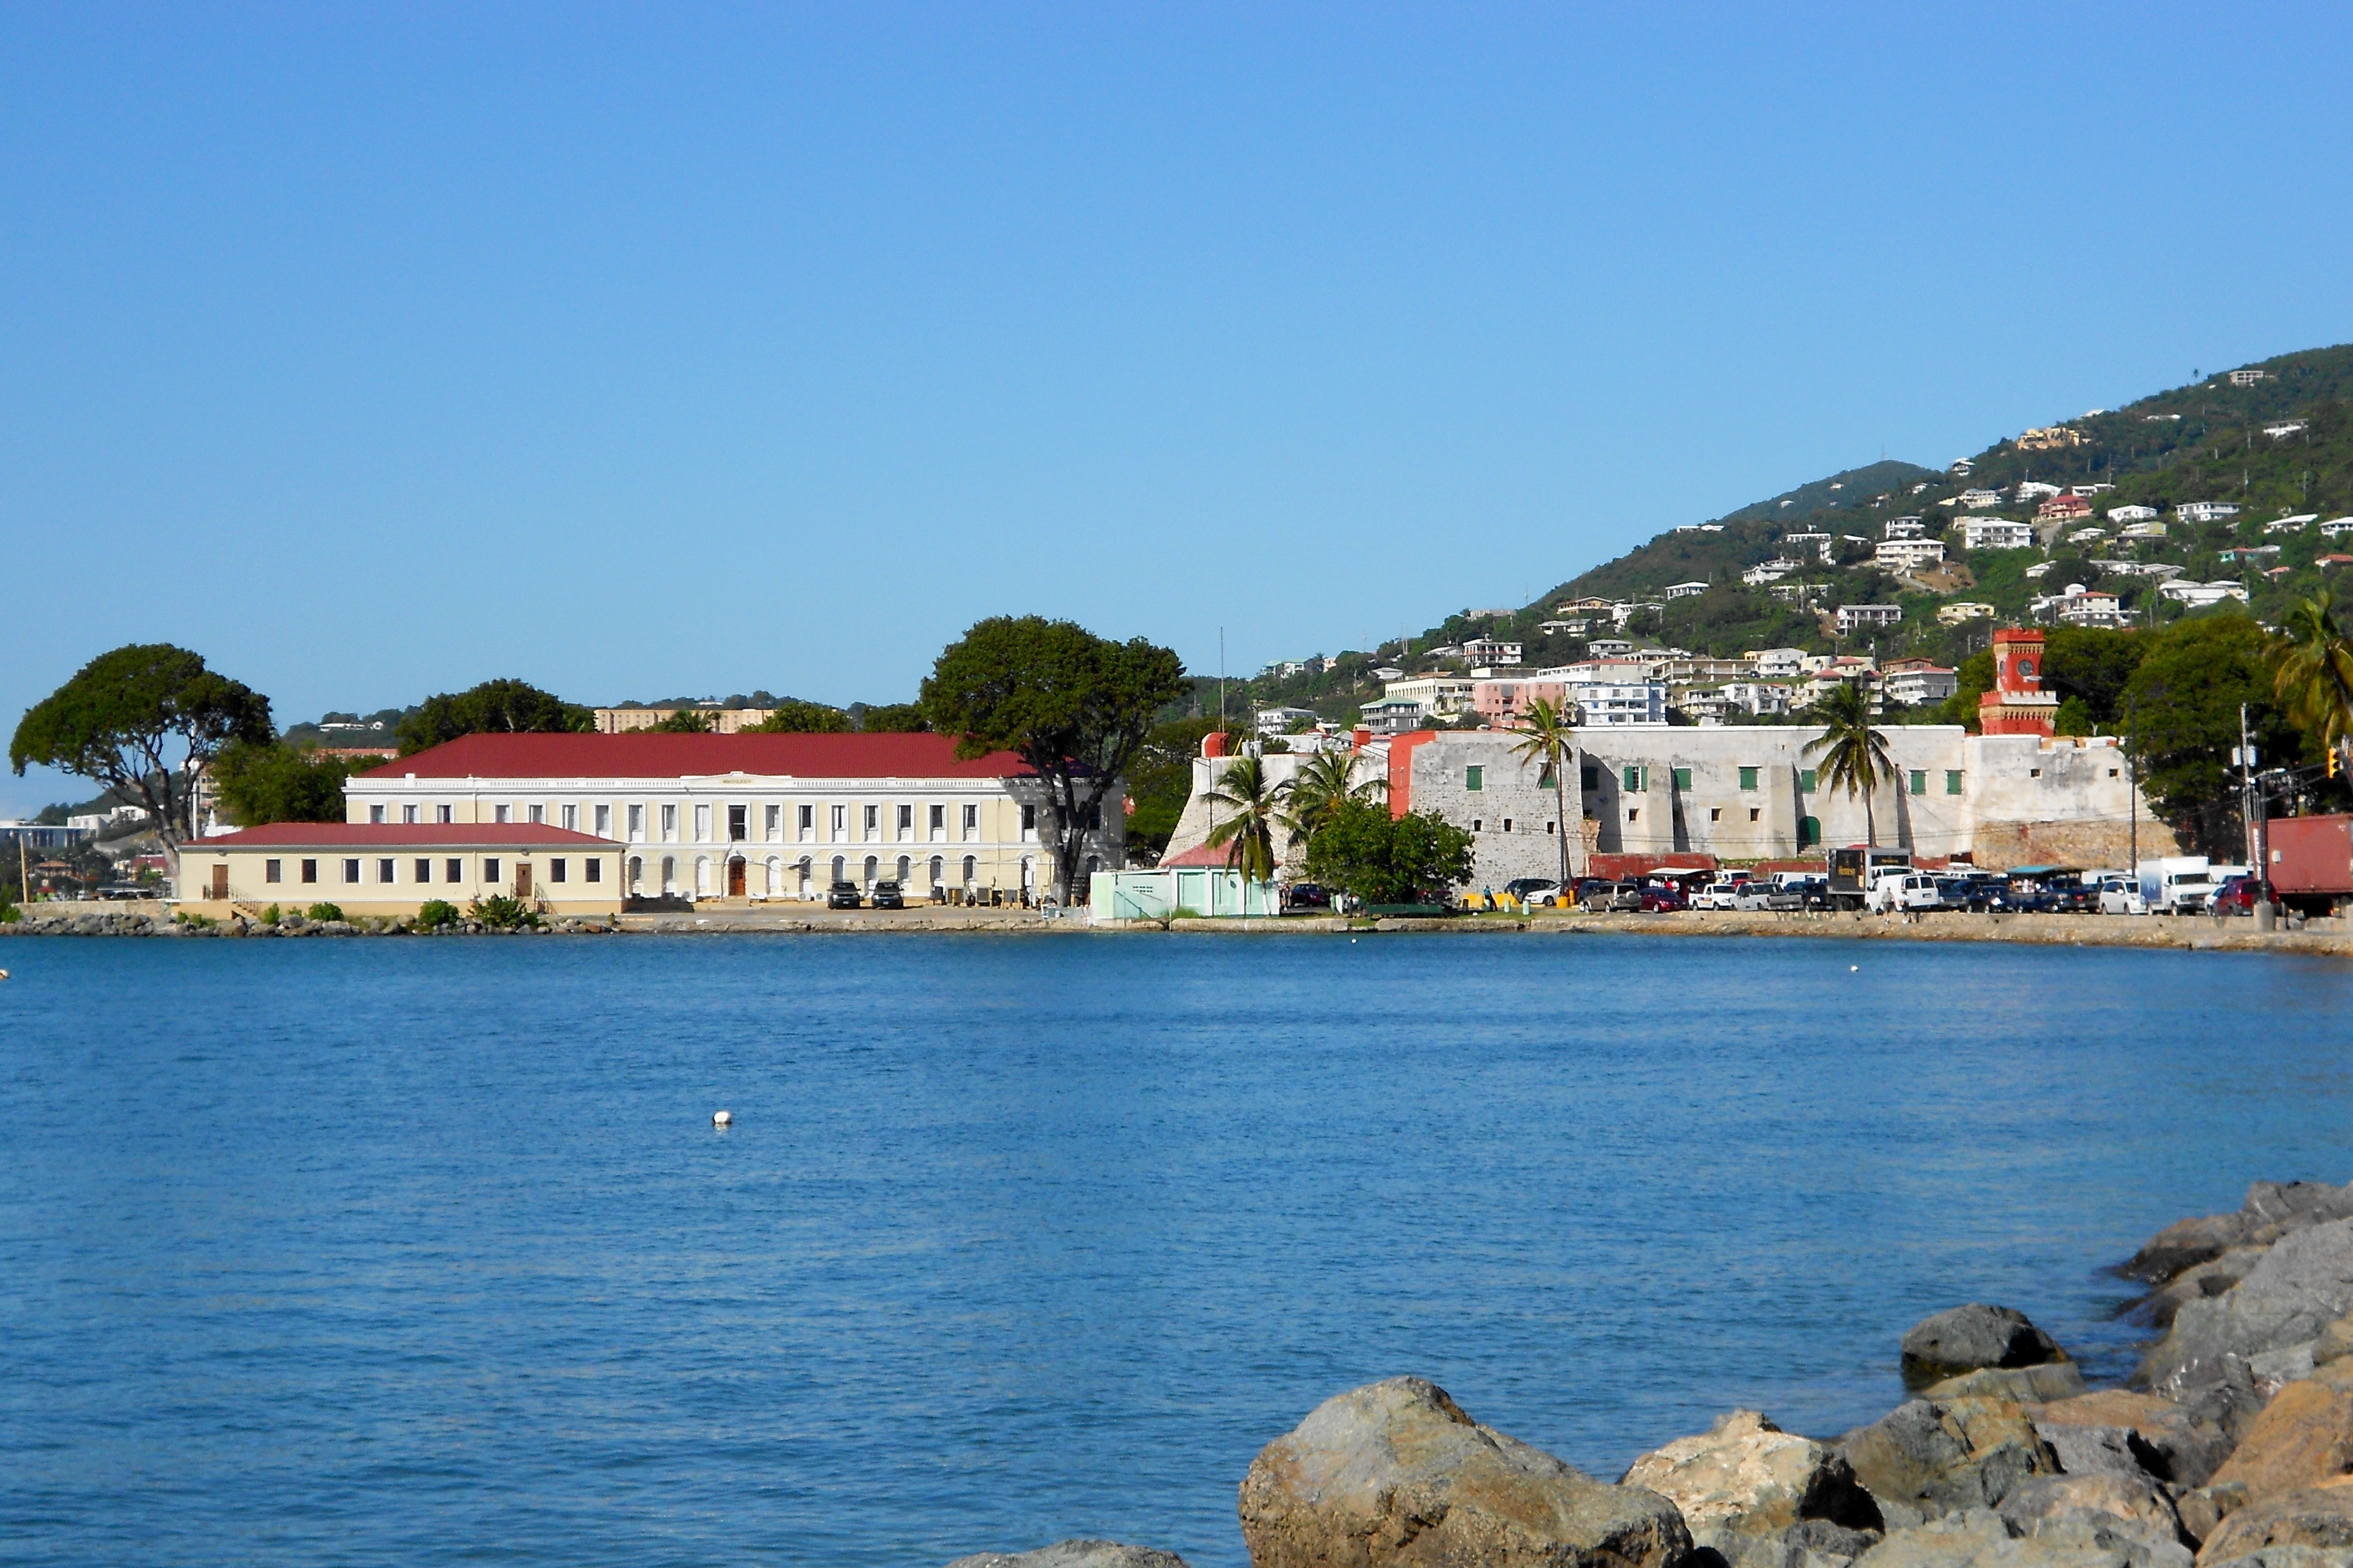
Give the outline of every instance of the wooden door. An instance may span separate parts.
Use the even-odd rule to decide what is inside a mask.
[[[527,862],[518,862],[515,873],[514,896],[520,900],[526,900],[532,897],[532,867]]]
[[[743,898],[746,896],[746,862],[742,858],[731,858],[728,863],[727,879],[727,896],[731,898]]]
[[[215,865],[211,869],[211,898],[215,900],[227,900],[229,896],[229,868],[226,865]]]

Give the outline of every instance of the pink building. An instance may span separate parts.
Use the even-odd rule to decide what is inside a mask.
[[[1476,680],[1472,688],[1472,707],[1486,725],[1493,727],[1514,722],[1534,700],[1541,699],[1558,706],[1569,699],[1569,682],[1556,676],[1524,679],[1492,679]]]

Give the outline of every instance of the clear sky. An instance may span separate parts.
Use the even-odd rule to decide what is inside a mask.
[[[1657,531],[1886,454],[1936,465],[2020,429],[2274,353],[2353,338],[2353,139],[2342,110],[2353,23],[2348,7],[1340,7],[55,6],[0,7],[0,519],[13,567],[0,719],[121,641],[176,640],[272,697],[282,722],[518,675],[585,702],[765,689],[837,702],[907,699],[941,645],[984,614],[1038,611],[1171,644],[1197,671],[1244,670],[1527,597]],[[88,792],[39,774],[0,782],[0,814]]]

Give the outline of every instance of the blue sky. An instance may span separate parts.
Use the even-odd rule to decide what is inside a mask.
[[[516,674],[586,702],[764,688],[838,702],[906,699],[941,645],[983,614],[1039,611],[1169,643],[1198,671],[1230,667],[1360,645],[1464,606],[1518,602],[1653,533],[1882,455],[1938,464],[2010,432],[2255,358],[2348,338],[2353,167],[2340,103],[2353,17],[2344,7],[1918,8],[376,7],[47,7],[0,8],[0,515],[16,572],[0,716],[13,717],[106,647],[172,639],[272,696],[282,722]],[[0,782],[0,813],[86,792],[38,775]]]

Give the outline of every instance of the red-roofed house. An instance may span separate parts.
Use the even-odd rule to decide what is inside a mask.
[[[621,845],[589,835],[540,824],[275,823],[189,842],[181,852],[178,895],[184,905],[226,914],[231,905],[301,910],[329,902],[351,916],[412,918],[429,899],[460,905],[495,895],[512,895],[556,916],[618,913],[622,902]]]
[[[929,733],[678,734],[640,731],[611,734],[472,734],[352,777],[344,794],[353,822],[386,825],[543,824],[620,841],[624,894],[717,900],[823,899],[829,882],[897,879],[911,897],[945,897],[949,889],[1035,894],[1054,883],[1053,833],[1039,830],[1049,796],[1030,768],[1010,752],[958,760],[953,738]],[[1124,822],[1116,789],[1088,834],[1079,879],[1124,865]]]

